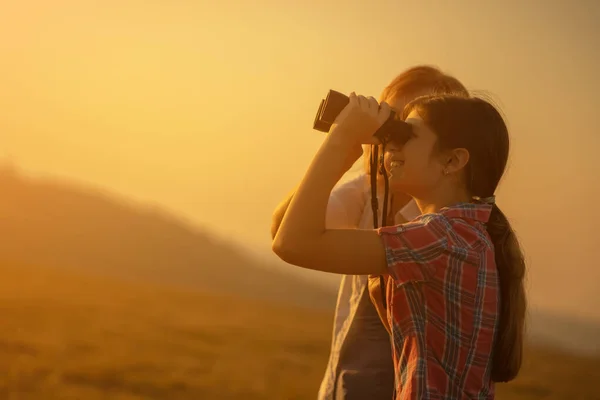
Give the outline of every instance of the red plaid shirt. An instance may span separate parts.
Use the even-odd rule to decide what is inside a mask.
[[[463,203],[442,210],[438,213],[423,215],[410,223],[378,229],[385,246],[390,278],[387,287],[388,316],[393,338],[392,342],[396,379],[396,399],[494,399],[494,386],[490,378],[492,353],[499,311],[499,294],[498,279],[494,256],[494,249],[484,224],[489,220],[491,205]]]

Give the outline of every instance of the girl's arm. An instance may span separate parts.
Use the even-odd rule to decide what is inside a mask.
[[[423,281],[428,279],[433,272],[429,264],[447,249],[448,241],[446,232],[451,228],[446,218],[438,214],[430,214],[415,221],[401,225],[381,228],[377,230],[335,229],[326,229],[325,218],[328,199],[333,187],[343,174],[354,163],[349,163],[347,155],[357,151],[332,133],[323,143],[298,188],[283,219],[282,223],[273,243],[273,251],[284,261],[301,267],[333,273],[350,275],[389,274],[398,283],[410,281]]]
[[[386,251],[376,230],[337,229],[326,229],[325,225],[327,204],[332,188],[362,153],[361,143],[352,143],[342,136],[345,132],[340,129],[336,132],[332,131],[327,137],[315,157],[292,199],[273,243],[273,251],[286,262],[306,268],[341,274],[365,275],[386,273]],[[356,157],[349,157],[352,153]]]
[[[351,94],[349,104],[340,114],[316,155],[293,197],[272,245],[274,252],[286,262],[305,268],[340,274],[361,275],[390,273],[396,281],[423,279],[427,274],[420,268],[441,253],[446,244],[445,232],[447,227],[436,218],[423,219],[416,223],[373,230],[337,229],[326,229],[326,209],[331,190],[341,177],[353,164],[362,153],[361,144],[373,144],[373,135],[389,115],[389,106],[382,104],[380,108],[375,99],[359,101],[355,95]]]
[[[326,214],[326,226],[329,228],[357,228],[365,205],[365,200],[363,194],[363,183],[366,177],[362,175],[334,188],[329,198]],[[289,193],[285,200],[280,203],[273,214],[271,226],[271,233],[272,239],[274,239],[296,190],[296,189]]]
[[[287,196],[277,207],[274,212],[272,218],[271,229],[271,233],[272,239],[274,239],[278,231],[284,216],[295,193],[296,189],[293,189]]]

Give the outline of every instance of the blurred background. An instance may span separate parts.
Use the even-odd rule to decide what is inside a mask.
[[[491,96],[505,114],[512,134],[511,164],[497,199],[517,230],[529,260],[530,340],[525,368],[518,380],[498,388],[501,399],[600,399],[600,316],[599,209],[595,203],[600,193],[598,116],[600,85],[600,3],[591,0],[565,1],[369,1],[151,1],[21,0],[0,3],[0,311],[0,399],[314,399],[327,362],[338,276],[302,270],[279,261],[271,252],[269,229],[273,210],[301,178],[324,137],[311,127],[319,102],[329,89],[377,96],[398,73],[416,64],[433,64],[460,79],[471,90]],[[348,175],[361,173],[360,162]]]

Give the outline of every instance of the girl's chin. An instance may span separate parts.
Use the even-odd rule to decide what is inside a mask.
[[[395,171],[392,169],[387,171],[388,181],[390,190],[396,191],[397,190],[402,190],[403,183],[403,179],[402,172],[400,171]]]
[[[396,184],[396,185],[401,183],[402,173],[401,175],[400,171],[397,171],[394,175],[394,172],[390,172],[388,175],[388,177],[390,184]]]
[[[389,178],[389,187],[390,191],[397,192],[403,192],[406,190],[406,186],[403,181],[402,177],[397,175],[396,176],[390,175]]]

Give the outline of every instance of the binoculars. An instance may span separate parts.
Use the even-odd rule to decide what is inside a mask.
[[[328,132],[336,118],[349,102],[349,97],[339,92],[330,89],[327,95],[321,102],[313,124],[313,129],[323,132]],[[413,126],[399,119],[393,109],[388,119],[374,135],[382,143],[392,143],[402,145],[406,143],[413,135]]]

